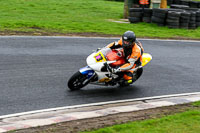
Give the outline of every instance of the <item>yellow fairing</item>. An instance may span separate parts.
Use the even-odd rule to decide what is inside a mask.
[[[152,60],[152,56],[151,55],[147,53],[143,53],[142,58],[142,66],[144,66],[149,62]]]

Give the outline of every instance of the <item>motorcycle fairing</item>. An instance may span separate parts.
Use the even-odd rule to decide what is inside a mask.
[[[117,50],[112,50],[112,52],[108,53],[106,56],[107,60],[110,61],[115,61],[115,62],[110,64],[111,67],[115,67],[120,66],[126,63],[125,59],[124,58],[123,51],[119,49]]]
[[[143,53],[142,58],[142,66],[144,66],[152,60],[152,56],[151,55],[147,53]]]
[[[88,66],[87,66],[85,67],[84,67],[79,70],[81,74],[82,72],[83,75],[87,75],[87,79],[91,79],[95,74],[94,70],[92,69]]]
[[[105,82],[106,81],[107,82],[111,80],[111,79],[104,75],[108,74],[108,72],[100,72],[96,71],[96,72],[89,66],[85,66],[87,67],[84,67],[79,70],[81,74],[82,72],[83,75],[87,75],[87,79],[89,80],[90,79],[94,76],[95,76],[95,73],[97,73],[98,77],[98,81],[96,82]]]

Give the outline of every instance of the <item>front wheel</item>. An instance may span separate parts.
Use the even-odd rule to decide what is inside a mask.
[[[90,82],[86,80],[88,79],[87,76],[88,75],[84,75],[78,71],[79,72],[77,72],[69,79],[68,84],[69,89],[73,91],[75,90],[79,90],[83,87],[87,85],[87,84]]]

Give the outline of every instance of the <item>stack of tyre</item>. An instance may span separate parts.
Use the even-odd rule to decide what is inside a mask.
[[[130,22],[130,23],[134,23],[143,22],[150,23],[151,21],[152,13],[152,9],[148,8],[130,8],[129,11],[129,18],[128,18]]]
[[[190,11],[190,15],[191,13],[190,18],[189,25],[189,29],[196,29],[196,12],[192,11]]]
[[[181,2],[181,0],[173,0],[173,4],[180,4]]]
[[[180,28],[188,29],[189,27],[190,17],[191,13],[189,12],[183,11],[182,13],[181,11],[180,22]]]
[[[167,0],[167,4],[169,7],[172,3],[173,5],[173,0]]]
[[[170,7],[172,8],[170,9],[179,10],[181,13],[180,18],[180,22],[179,27],[182,28],[191,29],[195,29],[199,26],[199,22],[198,24],[196,23],[200,21],[197,20],[197,15],[196,15],[199,10],[199,8],[190,8],[189,6],[183,5],[176,5],[172,4]]]
[[[166,22],[166,25],[170,28],[179,28],[180,26],[180,20],[181,12],[174,11],[172,10],[173,11],[168,11]]]
[[[198,28],[200,25],[200,11],[197,11],[196,14],[196,24]]]
[[[175,9],[184,9],[182,10],[186,9],[189,9],[190,7],[186,5],[182,5],[172,4],[171,3],[170,8]]]
[[[180,5],[184,5],[189,6],[189,1],[187,0],[180,0]]]
[[[152,11],[152,9],[148,8],[144,8],[143,12],[143,16],[142,21],[147,23],[151,23]]]
[[[129,18],[128,18],[131,24],[132,23],[137,23],[142,21],[143,13],[143,9],[141,8],[130,8],[129,11]]]
[[[167,5],[170,6],[172,4],[185,5],[189,6],[191,8],[200,8],[200,1],[196,1],[186,0],[167,0]]]
[[[171,4],[171,8],[169,9],[162,9],[156,8],[152,9],[146,8],[130,8],[129,11],[129,20],[131,23],[144,22],[151,23],[149,22],[155,23],[160,26],[167,26],[170,28],[180,28],[191,29],[195,29],[200,26],[200,8],[190,8],[189,6],[185,5],[181,5]],[[186,4],[188,3],[183,0],[178,1],[181,3],[185,2]]]
[[[189,1],[189,4],[190,8],[199,8],[200,4],[200,2],[196,1]]]
[[[152,18],[151,19],[152,23],[155,23],[160,26],[164,26],[166,22],[166,20],[165,22],[168,10],[166,9],[162,9],[154,8],[153,11]]]

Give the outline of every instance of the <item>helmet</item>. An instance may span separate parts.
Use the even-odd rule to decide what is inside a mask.
[[[126,31],[122,36],[122,44],[123,48],[128,48],[132,46],[136,40],[136,37],[134,32],[130,31]]]

